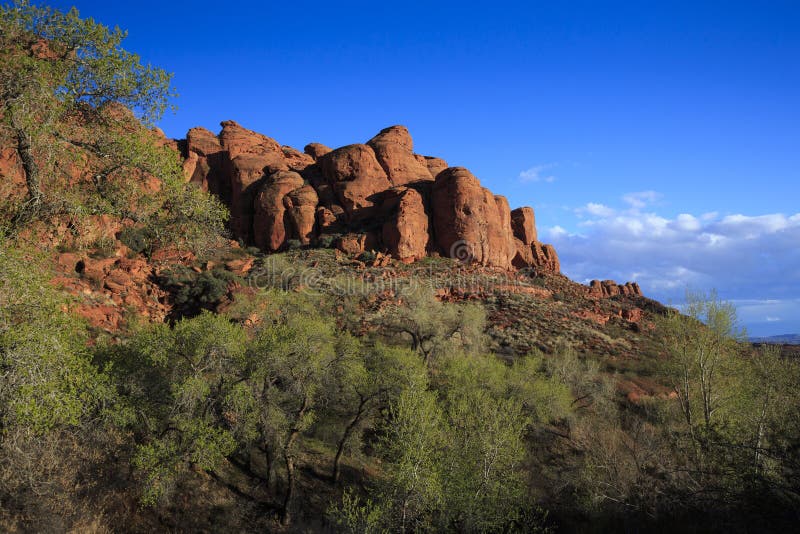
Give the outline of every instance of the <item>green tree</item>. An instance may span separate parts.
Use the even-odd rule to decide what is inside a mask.
[[[0,499],[7,507],[46,508],[40,518],[65,516],[55,501],[76,498],[72,491],[78,480],[81,460],[85,459],[110,423],[124,419],[125,413],[119,410],[109,377],[93,365],[86,343],[88,338],[84,324],[68,311],[72,303],[51,286],[46,265],[35,251],[14,249],[7,240],[0,235],[0,381]],[[24,530],[39,529],[29,524]]]
[[[428,390],[424,382],[404,390],[396,401],[391,405],[386,433],[380,445],[380,452],[384,459],[385,472],[380,493],[381,508],[385,510],[386,521],[400,532],[425,530],[431,528],[434,514],[441,509],[443,499],[442,470],[442,454],[447,430],[445,421],[435,392]]]
[[[140,57],[121,48],[127,33],[80,17],[76,8],[65,13],[52,8],[34,6],[25,0],[20,0],[0,8],[0,143],[17,148],[29,195],[14,217],[17,222],[32,220],[47,206],[49,212],[67,212],[75,216],[104,212],[131,219],[147,228],[149,237],[162,243],[204,243],[212,233],[222,231],[226,212],[219,203],[207,194],[184,184],[178,154],[148,128],[162,115],[175,93],[171,86],[171,75],[159,68],[142,64]],[[80,174],[79,184],[74,183],[74,174]]]
[[[172,328],[165,324],[152,325],[141,330],[125,344],[108,349],[113,355],[112,361],[121,392],[138,415],[135,428],[141,437],[133,458],[134,465],[141,475],[143,503],[153,504],[168,496],[176,481],[195,467],[212,472],[235,450],[236,442],[226,418],[226,403],[237,382],[239,369],[243,366],[247,342],[243,329],[222,316],[217,316],[206,312],[197,317],[180,321]]]
[[[434,357],[453,349],[478,353],[485,347],[486,341],[485,329],[486,319],[485,312],[481,306],[472,304],[454,304],[439,301],[431,288],[424,286],[410,288],[404,292],[402,302],[384,310],[375,319],[388,333],[408,339],[412,350],[418,352],[429,365]]]
[[[330,397],[327,417],[344,421],[337,441],[332,470],[332,481],[337,482],[340,476],[340,464],[345,449],[358,435],[377,413],[396,399],[404,389],[420,382],[426,371],[416,354],[404,348],[387,346],[381,343],[363,344],[348,336],[341,336],[338,341],[340,358],[333,372],[328,375],[330,382],[327,387]]]
[[[669,313],[659,321],[659,328],[667,355],[663,368],[665,374],[674,391],[693,452],[693,462],[700,478],[706,478],[710,468],[712,446],[727,429],[738,392],[736,387],[740,348],[737,341],[741,336],[736,327],[736,309],[730,304],[719,300],[715,294],[707,295],[688,293],[685,314]]]
[[[255,425],[263,448],[269,456],[273,450],[278,450],[286,470],[286,488],[283,500],[281,522],[287,526],[291,521],[291,511],[297,479],[296,458],[303,434],[312,425],[325,395],[324,383],[328,372],[333,372],[340,355],[336,348],[336,331],[330,321],[320,316],[311,303],[301,303],[302,299],[296,299],[295,303],[281,308],[281,313],[272,321],[265,324],[256,335],[248,351],[248,365],[243,386],[248,388],[249,402],[240,404],[254,407]],[[294,296],[284,296],[280,302],[286,302]],[[281,298],[280,293],[275,292],[272,297]]]
[[[477,532],[501,531],[515,521],[522,507],[525,491],[522,467],[525,454],[524,434],[528,424],[519,400],[494,396],[482,383],[474,381],[449,390],[447,399],[448,437],[448,453],[445,459],[444,480],[445,510],[450,522],[458,531]]]

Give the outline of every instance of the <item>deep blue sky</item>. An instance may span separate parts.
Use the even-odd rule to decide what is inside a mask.
[[[173,138],[198,124],[217,131],[220,120],[232,119],[299,149],[312,140],[335,147],[368,139],[381,128],[397,123],[409,126],[418,152],[443,157],[452,165],[468,166],[493,192],[508,196],[512,206],[533,205],[541,234],[560,249],[565,272],[579,280],[610,277],[639,280],[647,294],[677,304],[686,285],[699,289],[717,288],[722,296],[738,302],[743,321],[755,335],[800,331],[800,221],[798,195],[800,180],[800,1],[641,2],[324,2],[115,2],[75,1],[82,15],[130,30],[126,48],[175,74],[179,111],[165,116],[160,126]],[[74,3],[55,1],[50,4],[64,9]]]

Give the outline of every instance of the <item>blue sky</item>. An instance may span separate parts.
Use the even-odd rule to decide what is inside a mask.
[[[182,137],[190,126],[202,125],[216,131],[221,120],[232,119],[298,148],[314,140],[334,147],[365,140],[392,123],[408,125],[419,153],[444,157],[450,164],[468,167],[495,193],[506,195],[513,206],[533,205],[541,235],[559,249],[565,273],[580,281],[594,278],[637,279],[647,294],[668,303],[680,303],[686,286],[701,290],[714,289],[737,304],[742,321],[754,335],[800,332],[800,1],[650,2],[373,2],[74,2],[83,15],[130,30],[126,48],[175,74],[179,112],[165,116],[160,126],[172,137]],[[55,0],[52,5],[63,8],[74,4]]]

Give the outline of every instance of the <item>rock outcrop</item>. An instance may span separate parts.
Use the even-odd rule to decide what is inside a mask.
[[[404,187],[400,187],[389,190],[383,205],[383,210],[387,213],[391,214],[389,219],[384,223],[382,231],[383,242],[392,256],[406,263],[426,257],[429,243],[429,218],[426,212],[423,198],[416,190]]]
[[[464,167],[452,167],[440,172],[435,181],[432,192],[432,207],[434,228],[437,244],[442,254],[462,260],[474,261],[483,265],[506,268],[510,268],[513,252],[509,247],[508,233],[503,226],[503,221],[494,196],[488,189],[483,188],[477,178]]]
[[[376,157],[392,185],[399,186],[420,181],[433,179],[426,164],[420,162],[413,153],[413,141],[407,129],[403,126],[393,126],[383,130],[367,143],[374,151]]]
[[[306,245],[310,244],[314,238],[315,234],[316,209],[319,201],[318,195],[312,186],[308,185],[304,185],[288,193],[283,200],[289,220],[291,224],[292,238],[299,240],[301,244]]]
[[[511,224],[514,237],[520,240],[524,244],[528,246],[537,240],[537,233],[535,225],[535,218],[533,209],[530,207],[522,207],[516,209],[511,212]]]
[[[253,226],[254,242],[259,248],[273,252],[279,250],[291,236],[291,228],[287,233],[285,197],[291,192],[303,187],[303,179],[298,173],[290,171],[279,171],[272,174],[263,182],[255,199]]]
[[[392,186],[384,170],[378,162],[371,146],[360,144],[353,144],[332,151],[319,158],[317,162],[324,177],[332,187],[337,196],[340,203],[351,219],[364,219],[375,214],[376,195],[388,189]]]
[[[301,152],[230,121],[225,121],[218,136],[203,128],[191,128],[185,141],[178,142],[184,156],[185,179],[215,193],[231,210],[230,228],[236,237],[270,252],[283,249],[291,239],[307,245],[333,242],[342,252],[356,254],[371,250],[385,253],[400,261],[412,262],[433,253],[498,269],[529,269],[538,274],[560,272],[559,258],[553,246],[538,241],[533,208],[525,207],[511,210],[507,198],[493,195],[464,167],[449,167],[443,159],[414,153],[413,139],[403,125],[386,128],[364,144],[351,144],[334,150],[320,143],[308,143]],[[641,294],[637,284],[610,285],[591,286],[590,295]]]
[[[588,290],[590,296],[597,298],[607,298],[619,295],[630,296],[643,296],[639,283],[634,282],[628,282],[624,284],[618,284],[613,280],[592,280],[589,285]]]

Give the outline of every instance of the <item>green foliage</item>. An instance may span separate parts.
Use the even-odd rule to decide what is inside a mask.
[[[440,302],[436,297],[432,288],[420,285],[415,285],[402,289],[403,300],[401,304],[384,309],[374,320],[388,332],[398,337],[410,338],[411,349],[417,351],[428,364],[438,355],[454,350],[478,353],[486,346],[485,328],[486,320],[485,312],[481,306],[470,304],[455,304]]]
[[[244,330],[223,317],[205,313],[197,317],[180,321],[171,329],[168,325],[154,325],[137,332],[125,345],[108,348],[122,394],[141,416],[137,424],[144,437],[132,458],[141,478],[143,503],[153,504],[168,496],[176,480],[193,466],[211,471],[235,450],[236,440],[221,415],[224,398],[236,388],[233,378],[244,363],[247,341]]]
[[[119,240],[134,253],[149,253],[152,240],[145,228],[137,227],[127,227],[120,232]]]
[[[445,474],[445,493],[446,509],[458,530],[474,532],[503,531],[504,527],[515,521],[522,505],[525,491],[521,468],[525,454],[523,435],[528,422],[524,416],[519,401],[495,397],[485,388],[473,383],[470,387],[449,392],[448,407],[449,430],[448,437],[450,443]]]
[[[222,268],[216,268],[199,273],[189,268],[181,266],[177,266],[172,269],[163,272],[159,277],[159,284],[173,295],[173,306],[178,317],[191,317],[198,314],[204,310],[214,310],[221,300],[228,292],[229,285],[239,279],[236,275]]]
[[[441,509],[443,500],[442,469],[442,456],[445,433],[445,421],[435,393],[426,389],[424,384],[418,384],[402,392],[390,411],[390,423],[380,448],[385,461],[386,478],[381,489],[381,496],[389,515],[389,522],[402,532],[430,528],[434,513]]]
[[[163,114],[175,92],[170,85],[171,75],[158,68],[142,64],[139,57],[121,48],[127,34],[118,28],[112,30],[90,19],[82,19],[74,8],[66,13],[20,0],[0,8],[0,97],[2,103],[0,143],[17,147],[28,188],[28,202],[18,209],[14,220],[19,224],[34,219],[45,205],[50,213],[68,213],[74,216],[109,214],[137,222],[153,245],[183,245],[200,250],[208,246],[222,230],[227,213],[216,199],[184,182],[178,154],[148,128]],[[77,183],[72,176],[80,173]]]
[[[341,239],[341,234],[321,234],[317,240],[317,246],[323,248],[333,248],[340,237]]]
[[[123,422],[131,415],[118,405],[113,385],[106,374],[92,364],[86,345],[87,337],[84,325],[67,311],[70,303],[49,284],[47,268],[35,252],[16,249],[0,236],[0,367],[0,500],[10,509],[15,506],[27,507],[36,502],[48,502],[72,491],[79,477],[76,469],[64,455],[75,455],[112,424]]]
[[[349,534],[379,534],[391,532],[385,525],[385,511],[369,499],[363,500],[348,489],[343,492],[340,504],[332,504],[327,511],[328,519],[337,532]]]

